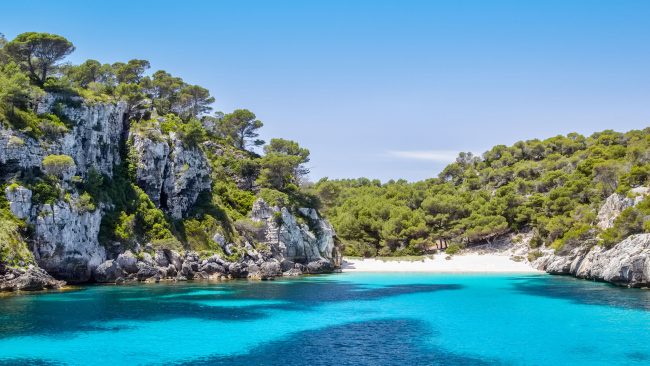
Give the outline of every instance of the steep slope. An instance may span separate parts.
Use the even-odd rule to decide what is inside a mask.
[[[163,119],[143,125],[127,123],[124,102],[93,103],[77,98],[71,100],[49,93],[38,105],[39,114],[56,113],[67,120],[71,128],[58,139],[37,139],[11,128],[0,129],[0,158],[5,206],[15,219],[32,228],[21,233],[33,256],[33,262],[3,263],[0,279],[3,289],[35,289],[62,285],[36,269],[36,265],[53,277],[71,283],[92,281],[117,282],[140,280],[247,277],[264,279],[279,276],[332,271],[338,264],[333,229],[313,208],[270,207],[261,198],[256,201],[249,218],[254,236],[246,231],[246,226],[234,227],[235,220],[215,204],[221,199],[213,191],[213,167],[221,170],[220,161],[211,161],[203,150],[216,147],[214,142],[204,145],[186,143],[173,131],[163,132],[159,126]],[[58,178],[46,173],[47,157],[68,155],[73,163],[63,167]],[[196,212],[198,198],[204,200],[199,204],[220,212],[220,220],[191,231],[188,223],[206,223],[207,214]],[[126,164],[132,167],[133,179],[123,174]],[[139,203],[131,208],[133,198]],[[310,225],[298,223],[308,220]],[[121,235],[125,229],[130,235]]]

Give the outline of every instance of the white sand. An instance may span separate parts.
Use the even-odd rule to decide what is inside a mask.
[[[455,255],[449,260],[445,259],[447,254],[436,254],[433,259],[428,258],[418,261],[407,261],[389,260],[385,261],[373,259],[344,258],[342,268],[343,272],[426,272],[459,273],[542,273],[533,268],[526,262],[517,262],[510,260],[509,255],[489,254],[481,254],[469,253],[471,254]]]

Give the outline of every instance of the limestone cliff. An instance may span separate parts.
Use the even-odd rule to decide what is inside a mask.
[[[638,234],[630,236],[608,249],[598,245],[595,241],[585,242],[562,253],[556,253],[550,249],[543,250],[542,255],[533,262],[533,266],[552,274],[558,274],[573,275],[580,278],[609,282],[618,285],[632,287],[650,287],[650,234]],[[650,191],[647,187],[639,187],[631,190],[631,198],[615,193],[608,197],[598,213],[597,226],[603,230],[612,227],[615,220],[623,210],[639,203]]]
[[[250,217],[260,235],[252,236],[235,232],[225,236],[221,234],[228,229],[216,226],[203,229],[216,247],[214,254],[199,253],[188,247],[181,249],[129,239],[123,242],[103,242],[99,240],[103,222],[116,205],[110,199],[90,204],[82,189],[92,169],[110,181],[117,173],[117,168],[125,159],[125,149],[133,169],[133,180],[146,194],[155,207],[163,211],[170,222],[185,220],[202,192],[210,192],[214,183],[211,173],[214,165],[206,156],[205,149],[220,150],[211,140],[206,147],[186,141],[174,131],[164,133],[158,120],[136,128],[125,120],[126,106],[123,102],[92,103],[79,99],[61,101],[55,94],[48,94],[38,106],[38,114],[54,113],[66,119],[70,127],[59,139],[37,139],[23,132],[9,129],[0,129],[0,180],[5,186],[6,207],[16,219],[23,221],[28,228],[25,239],[38,266],[10,267],[0,262],[0,289],[6,290],[54,288],[62,285],[61,280],[71,283],[92,281],[108,282],[235,278],[269,279],[278,276],[330,272],[340,264],[340,257],[331,225],[312,208],[301,208],[293,211],[286,207],[271,207],[260,199],[255,202]],[[57,185],[60,192],[46,199],[30,185],[29,181],[44,175],[43,159],[49,155],[68,155],[75,163]],[[248,176],[238,178],[247,189],[252,190],[254,177]],[[180,237],[186,234],[174,232]]]
[[[179,219],[191,208],[200,193],[205,190],[210,190],[212,183],[210,177],[211,168],[200,148],[186,144],[172,132],[167,135],[163,134],[158,124],[145,131],[131,131],[130,136],[137,163],[136,170],[137,184],[147,193],[154,203],[169,213],[172,218]]]

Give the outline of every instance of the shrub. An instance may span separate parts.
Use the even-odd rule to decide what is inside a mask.
[[[463,247],[459,244],[451,244],[446,248],[445,253],[449,255],[454,255],[458,253],[462,250]]]
[[[154,249],[166,249],[178,251],[182,251],[183,247],[180,241],[172,236],[160,239],[155,239],[151,241],[151,243]]]
[[[289,201],[289,196],[285,193],[273,189],[267,188],[262,188],[259,193],[258,196],[264,200],[268,204],[272,206],[277,206],[282,207],[288,205]]]
[[[75,163],[71,156],[65,155],[48,155],[43,159],[42,164],[44,171],[48,174],[57,177],[61,178],[73,168],[75,167]]]
[[[83,192],[76,201],[75,206],[79,212],[90,212],[95,211],[96,207],[96,206],[92,197],[88,192]]]
[[[541,257],[544,254],[539,250],[535,250],[529,252],[527,257],[529,262],[532,262]]]
[[[54,204],[58,200],[61,195],[60,191],[56,184],[49,179],[46,179],[39,181],[36,183],[29,186],[32,191],[32,201],[36,204]]]

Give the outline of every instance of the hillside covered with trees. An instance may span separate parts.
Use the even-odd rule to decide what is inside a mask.
[[[8,140],[0,169],[0,184],[3,192],[14,193],[25,187],[35,208],[66,201],[77,213],[102,211],[99,242],[108,247],[117,242],[125,249],[151,244],[156,248],[197,251],[206,255],[223,252],[223,241],[234,244],[228,258],[235,260],[242,254],[242,246],[259,236],[259,223],[252,222],[249,217],[254,201],[261,197],[269,204],[288,208],[294,212],[296,207],[316,207],[316,199],[298,188],[308,171],[309,151],[293,141],[275,138],[267,143],[257,138],[263,123],[250,110],[240,109],[227,113],[211,111],[215,99],[207,89],[189,83],[163,70],[151,71],[150,61],[137,59],[121,62],[105,63],[90,59],[77,66],[64,61],[75,49],[73,43],[61,36],[45,33],[27,32],[9,41],[0,34],[0,124]],[[35,261],[27,247],[34,230],[33,225],[11,213],[5,194],[0,194],[0,262],[13,266],[24,266]],[[82,167],[79,158],[57,152],[23,163],[20,151],[45,151],[64,150],[72,144],[81,144],[86,151],[96,149],[103,163]],[[123,116],[112,126],[97,125],[79,135],[81,141],[69,141],[72,131],[81,127],[69,116],[91,108],[98,106],[90,117],[109,122],[110,112],[123,109]],[[166,181],[154,186],[147,178],[143,160],[153,153],[148,148],[159,143],[166,153],[153,159],[153,164],[186,156],[170,172],[151,169],[159,181],[165,173]],[[104,132],[107,127],[121,133],[111,141],[87,142],[86,138]],[[192,187],[188,171],[208,182],[207,186]],[[170,202],[180,202],[188,209],[176,215]],[[208,160],[207,166],[193,167],[192,162],[201,162],[204,157]],[[110,160],[112,149],[119,149],[116,159]],[[261,147],[263,154],[256,153],[252,147]],[[141,143],[139,151],[133,145],[138,139]],[[153,186],[153,193],[147,191],[148,184]],[[173,201],[169,194],[179,195]]]
[[[511,146],[497,145],[479,157],[463,152],[435,178],[413,183],[401,180],[384,183],[370,179],[320,180],[311,188],[321,200],[324,211],[335,227],[348,255],[362,256],[422,254],[438,246],[452,253],[465,246],[490,240],[507,233],[533,230],[531,247],[550,246],[560,253],[580,244],[589,243],[611,246],[631,234],[650,231],[650,199],[645,199],[635,207],[627,208],[615,222],[614,227],[604,230],[597,229],[595,223],[598,210],[608,196],[615,192],[627,195],[632,187],[648,186],[650,175],[650,128],[623,133],[607,130],[587,137],[574,133],[542,140],[520,141]]]

